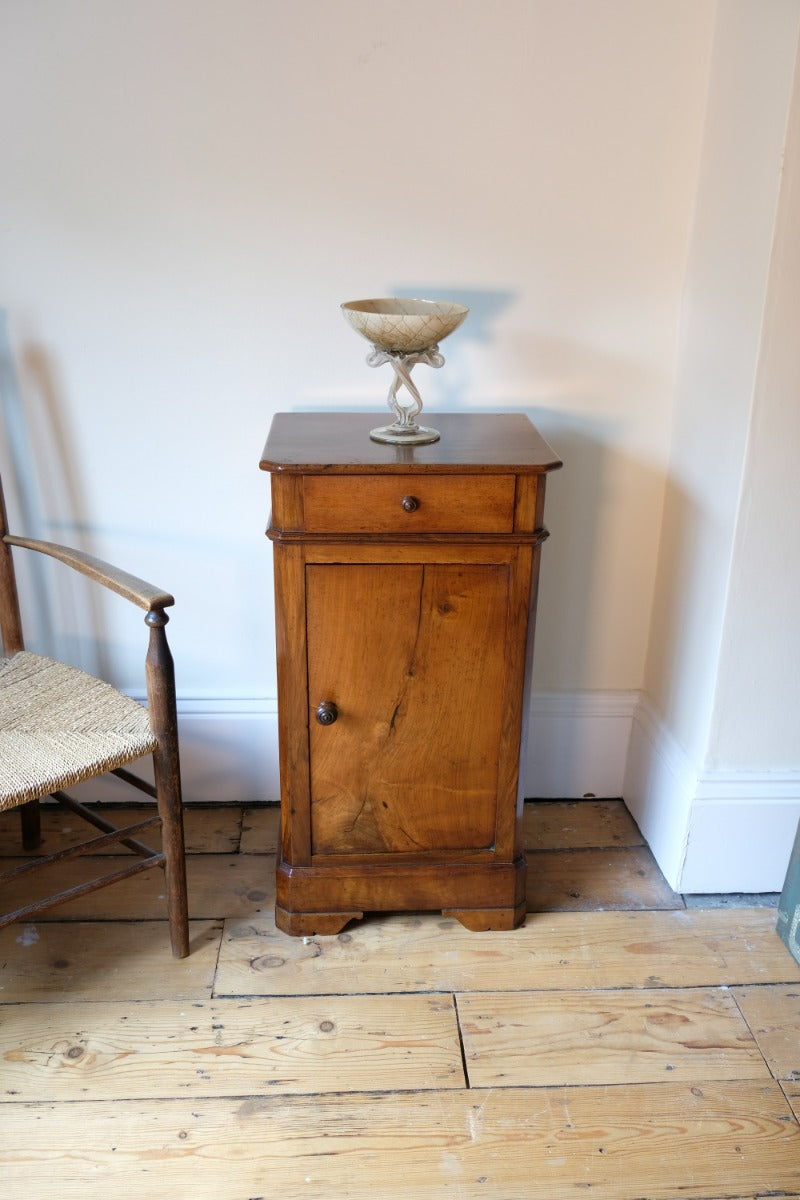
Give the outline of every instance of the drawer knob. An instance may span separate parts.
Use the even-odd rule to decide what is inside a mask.
[[[419,507],[419,501],[416,497],[409,495],[402,497],[401,505],[405,512],[412,513],[416,511]]]
[[[338,719],[338,709],[335,702],[326,700],[320,703],[317,708],[315,713],[317,722],[321,725],[326,726],[331,725]]]

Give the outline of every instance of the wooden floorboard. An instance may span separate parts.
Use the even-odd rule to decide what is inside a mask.
[[[238,806],[186,807],[184,817],[186,849],[188,853],[238,853],[241,838],[242,812]],[[78,817],[55,804],[44,804],[41,811],[42,845],[30,854],[74,846],[93,834],[91,828]],[[15,809],[0,813],[0,857],[22,855],[19,814]],[[155,810],[155,806],[145,803],[134,805],[96,805],[98,813],[118,825],[132,824]],[[155,829],[143,838],[160,848],[159,832]],[[277,808],[263,810],[270,813],[272,822],[277,831]],[[109,852],[117,854],[128,853],[123,848],[117,847]]]
[[[734,989],[733,994],[773,1075],[780,1080],[800,1080],[800,987],[774,985],[759,987]]]
[[[229,917],[248,917],[265,909],[272,912],[275,900],[275,857],[235,854],[201,854],[187,854],[187,881],[191,913],[195,919],[219,919]],[[156,867],[132,876],[111,888],[89,893],[48,912],[41,920],[50,921],[109,919],[114,920],[156,920],[165,917],[165,891],[163,870]],[[97,876],[99,869],[112,870],[119,865],[119,859],[85,857],[68,861],[58,866],[59,886],[70,887]],[[44,893],[46,873],[25,875],[14,888],[18,904],[28,904]],[[0,889],[0,906],[11,907],[7,889]],[[13,860],[0,860],[0,871],[13,864]]]
[[[692,989],[631,989],[623,991],[559,992],[495,992],[458,995],[458,1005],[468,1077],[472,1087],[614,1084],[736,1079],[768,1080],[771,1076],[755,1040],[729,992],[721,989],[696,988]]]
[[[279,839],[279,808],[275,806],[265,806],[257,808],[246,808],[242,820],[242,831],[240,847],[242,853],[276,853]]]
[[[226,922],[215,986],[218,995],[280,995],[342,993],[355,986],[362,992],[506,990],[510,991],[668,987],[800,982],[800,970],[776,934],[774,909],[735,910],[716,910],[566,913],[530,915],[524,927],[504,935],[468,932],[455,921],[428,914],[376,918],[354,923],[338,936],[303,939],[289,938],[276,930],[272,917]]]
[[[644,846],[645,842],[636,824],[622,801],[604,801],[583,800],[579,801],[535,801],[526,803],[524,810],[524,843],[527,850],[535,851],[552,850],[558,851],[586,849],[601,849]]]
[[[788,1081],[782,1084],[782,1086],[784,1092],[794,1112],[796,1118],[800,1121],[800,1081]]]
[[[97,1003],[62,1003],[56,1006],[0,1005],[0,1060],[3,1064],[0,1101],[59,1101],[248,1095],[439,1089],[465,1086],[457,1020],[452,996],[405,995],[384,997],[341,996],[294,999],[291,1005],[277,1000],[162,1001]]]
[[[672,892],[650,858],[649,851],[636,847],[593,851],[531,853],[528,857],[527,911],[532,912],[675,909],[684,907],[681,897]],[[275,855],[194,852],[187,855],[187,874],[193,915],[198,918],[245,917],[273,909],[275,898]],[[163,876],[158,869],[132,876],[109,891],[90,893],[50,913],[44,920],[122,919],[126,917],[147,920],[160,918],[164,912]],[[59,883],[71,888],[98,873],[98,864],[111,871],[120,860],[81,858],[59,866]],[[31,874],[15,885],[16,904],[30,903],[42,893],[41,877]],[[11,907],[10,895],[0,889],[0,906]],[[0,859],[0,871],[13,866],[19,859]]]
[[[221,922],[190,922],[190,956],[182,961],[171,958],[167,921],[131,922],[42,922],[34,925],[10,926],[0,932],[0,1005],[18,1002],[44,1002],[57,1005],[68,1001],[181,999],[198,1001],[211,998],[222,928]]]
[[[595,1200],[695,1200],[792,1195],[800,1191],[800,1132],[779,1085],[735,1081],[722,1084],[664,1084],[623,1087],[443,1091],[405,1094],[241,1098],[226,1100],[13,1105],[3,1109],[5,1186],[29,1200],[58,1197],[113,1196],[119,1189],[138,1197],[291,1198],[390,1200],[399,1197],[555,1200],[573,1195],[589,1195]]]
[[[370,915],[333,937],[290,938],[276,930],[272,909],[278,816],[275,806],[187,810],[192,954],[180,962],[170,955],[161,872],[153,871],[0,933],[0,1196],[5,1200],[104,1200],[121,1193],[142,1200],[247,1200],[445,1198],[504,1200],[766,1200],[800,1200],[800,970],[775,932],[774,907],[688,907],[669,889],[621,801],[526,804],[525,833],[529,856],[529,913],[524,928],[505,933],[472,933],[439,913]],[[16,813],[0,815],[0,856],[18,856]],[[75,837],[64,814],[47,812],[45,838]],[[62,884],[84,868],[60,866]]]
[[[646,847],[633,846],[598,849],[583,849],[560,852],[546,851],[527,851],[527,908],[529,912],[621,910],[644,909],[675,909],[684,907],[683,899],[670,888]]]

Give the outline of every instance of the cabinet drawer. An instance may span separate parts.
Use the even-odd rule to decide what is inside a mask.
[[[370,475],[304,476],[303,492],[305,529],[312,533],[388,533],[407,534],[439,532],[505,533],[513,530],[515,491],[515,476],[510,475]]]

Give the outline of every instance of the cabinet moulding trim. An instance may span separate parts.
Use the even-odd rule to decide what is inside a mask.
[[[549,532],[542,528],[531,531],[483,533],[479,534],[426,532],[418,533],[412,537],[405,533],[383,533],[379,534],[363,533],[309,533],[302,530],[279,530],[272,527],[267,529],[267,539],[278,544],[296,544],[313,545],[320,544],[381,546],[386,545],[398,546],[435,544],[480,546],[489,544],[508,545],[539,545],[549,538]]]

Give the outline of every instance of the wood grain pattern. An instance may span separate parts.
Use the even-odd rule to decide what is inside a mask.
[[[0,932],[0,994],[2,1004],[24,1001],[59,1003],[69,1000],[159,999],[172,998],[194,1000],[210,998],[222,925],[218,922],[190,922],[190,957],[180,962],[169,962],[163,955],[165,921],[91,922],[41,922],[32,925],[10,926]]]
[[[524,804],[523,818],[524,844],[527,851],[645,847],[645,842],[622,800],[582,801],[530,801]],[[274,853],[276,849],[279,812],[277,804],[244,809],[242,825],[241,851],[247,853]],[[191,823],[193,810],[187,811],[187,839],[192,837]],[[636,885],[636,877],[626,876],[629,888]],[[189,847],[196,851],[204,848],[195,841]],[[648,856],[650,869],[656,868],[652,856]]]
[[[741,909],[732,914],[719,909],[658,912],[559,913],[528,918],[524,927],[502,936],[469,932],[433,914],[383,917],[351,928],[337,937],[316,939],[309,945],[284,937],[269,918],[226,924],[216,981],[217,993],[237,995],[324,994],[348,990],[356,978],[360,992],[432,990],[448,991],[600,989],[799,982],[800,970],[774,932],[775,910]]]
[[[603,909],[677,909],[685,907],[682,898],[670,888],[646,847],[632,846],[607,849],[583,849],[558,853],[528,851],[527,907],[529,912],[574,911],[595,911]]]
[[[645,989],[624,991],[480,993],[459,995],[458,1007],[470,1085],[476,1087],[567,1084],[571,1086],[610,1083],[626,1084],[682,1080],[769,1079],[770,1075],[754,1039],[729,992],[700,988],[696,989]]]
[[[733,994],[774,1076],[783,1080],[800,1080],[800,986],[767,986],[734,989]]]
[[[340,713],[334,725],[323,727],[310,717],[312,849],[315,854],[438,851],[493,848],[495,840],[499,748],[506,667],[502,632],[507,620],[509,571],[501,567],[408,564],[378,568],[356,564],[307,567],[308,683],[311,712],[322,699],[334,701]]]
[[[278,1178],[282,1197],[357,1200],[460,1197],[464,1200],[547,1200],[587,1192],[596,1200],[698,1200],[794,1195],[800,1190],[800,1133],[778,1084],[732,1083],[640,1085],[626,1088],[515,1089],[429,1092],[378,1096],[253,1097],[224,1100],[119,1101],[114,1104],[13,1104],[4,1109],[4,1148],[0,1156],[7,1195],[50,1200],[55,1179],[60,1197],[76,1200],[127,1193],[149,1200],[169,1195],[238,1200],[271,1196]]]
[[[184,823],[187,853],[235,853],[239,847],[243,812],[237,805],[184,808]],[[85,826],[56,805],[44,803],[41,808],[42,846],[30,854],[72,846],[85,839]],[[6,858],[24,854],[19,838],[19,817],[16,811],[0,812],[0,857]],[[133,805],[114,805],[107,803],[97,807],[98,811],[121,825],[131,824],[155,812],[155,805],[144,803]],[[148,838],[157,849],[160,845],[160,832],[157,827],[148,833]],[[108,854],[126,854],[124,848],[117,846],[106,850]],[[91,785],[86,785],[82,791],[90,793]]]
[[[199,1096],[255,1095],[435,1089],[465,1086],[455,1011],[451,996],[415,996],[295,998],[290,1005],[280,1001],[213,1000],[202,1003],[175,1001],[70,1003],[34,1006],[31,1012],[18,1005],[0,1005],[0,1062],[2,1066],[1,1102]]]
[[[515,476],[506,474],[486,476],[420,476],[411,482],[402,476],[361,475],[305,476],[303,483],[305,528],[313,533],[388,533],[412,537],[418,534],[435,532],[510,533],[514,524]],[[415,507],[407,512],[403,505],[404,498],[411,498]]]
[[[303,478],[290,474],[283,475],[275,474],[270,478],[272,506],[270,525],[285,531],[302,529],[304,521],[303,514]]]
[[[568,801],[553,801],[533,800],[525,804],[524,813],[525,847],[529,850],[560,850],[597,849],[642,846],[646,843],[622,800],[600,801],[590,800]]]
[[[260,807],[248,807],[243,812],[240,848],[241,853],[255,854],[275,853],[279,844],[280,809],[276,804]]]
[[[200,854],[187,856],[187,874],[192,916],[195,920],[219,917],[247,917],[273,905],[275,896],[275,858],[238,855],[212,855]],[[164,914],[164,876],[160,870],[152,870],[122,881],[98,893],[92,892],[53,909],[43,917],[42,921],[87,920],[160,920]],[[59,879],[68,888],[118,863],[120,859],[88,858],[64,863],[59,866]],[[19,905],[33,900],[42,884],[35,878],[25,877],[14,884],[14,895]],[[13,860],[0,860],[1,870]],[[0,893],[0,903],[6,900],[5,888]]]
[[[298,865],[309,864],[311,855],[310,814],[308,800],[310,792],[308,760],[308,702],[305,684],[307,674],[305,599],[305,561],[300,547],[275,545],[273,556],[275,590],[279,749],[282,822],[281,829],[283,855]]]
[[[5,533],[3,540],[8,545],[40,552],[57,560],[120,595],[144,610],[150,611],[174,605],[174,596],[142,579],[82,551],[55,543]]]
[[[345,865],[326,862],[324,887],[315,872],[278,865],[276,896],[276,922],[280,929],[295,935],[317,933],[321,935],[338,933],[350,919],[358,919],[366,912],[388,912],[396,910],[401,897],[404,910],[449,912],[459,920],[469,922],[467,929],[514,929],[525,918],[524,871],[522,864],[473,861],[466,855],[464,861],[452,863],[444,873],[439,863],[409,862]],[[284,923],[282,911],[308,915],[309,921]],[[336,907],[321,907],[319,901],[326,901],[332,894],[338,899]],[[287,904],[287,882],[291,883],[293,910]],[[334,915],[339,923],[326,918]],[[479,896],[481,904],[472,903]],[[472,911],[468,918],[464,909]]]
[[[395,1197],[552,1200],[585,1194],[607,1200],[759,1200],[768,1195],[800,1200],[800,1082],[771,1078],[757,1046],[779,1076],[792,1070],[800,973],[775,932],[775,909],[570,913],[531,917],[521,931],[477,936],[435,915],[371,918],[336,937],[283,937],[256,904],[252,916],[226,922],[202,922],[192,926],[193,954],[180,962],[164,957],[165,921],[55,921],[6,929],[0,936],[0,1191],[11,1200],[105,1200],[117,1194],[160,1200],[166,1195],[203,1200],[251,1200],[281,1195],[284,1200]],[[208,904],[225,904],[230,857],[223,837],[223,852],[199,854]],[[256,809],[260,831],[277,833],[276,811]],[[466,1088],[456,1023],[459,1013],[472,1088]],[[260,870],[270,855],[241,854]]]
[[[399,448],[370,441],[369,430],[385,422],[386,413],[341,413],[328,411],[313,413],[279,413],[274,417],[260,464],[262,469],[285,473],[311,470],[331,475],[356,469],[363,472],[394,473],[456,472],[481,474],[514,471],[536,474],[559,468],[562,462],[523,413],[493,413],[489,422],[484,415],[471,413],[425,414],[441,433],[441,439],[434,444],[408,448]]]
[[[277,867],[276,921],[289,934],[332,933],[371,908],[383,911],[446,910],[471,929],[511,929],[524,918],[521,804],[518,785],[522,705],[541,542],[548,533],[531,525],[543,517],[544,473],[561,465],[525,415],[478,415],[444,425],[441,442],[408,451],[371,442],[358,414],[277,414],[260,465],[273,474],[273,515],[267,535],[274,541],[283,840]],[[302,478],[302,528],[298,528],[297,490],[283,487],[285,478]],[[395,862],[419,864],[418,879],[393,869]],[[463,872],[464,859],[485,858],[480,871]],[[348,872],[334,870],[347,858]]]

